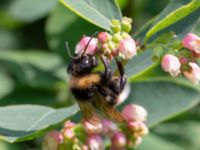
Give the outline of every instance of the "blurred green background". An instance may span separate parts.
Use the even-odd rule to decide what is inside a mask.
[[[14,104],[33,104],[46,105],[58,108],[69,105],[72,103],[70,94],[68,94],[66,81],[67,77],[66,70],[66,66],[69,58],[65,48],[65,42],[68,41],[72,52],[75,44],[83,34],[92,35],[96,30],[101,31],[100,29],[76,16],[76,15],[69,11],[55,0],[0,0],[0,106],[4,106]],[[200,150],[200,125],[199,120],[200,112],[197,105],[193,110],[183,114],[177,118],[161,124],[152,129],[152,133],[144,139],[144,142],[139,149],[144,150],[175,150],[179,149],[190,150]],[[133,18],[133,32],[136,32],[142,25],[162,11],[167,4],[169,0],[118,0],[121,9],[124,15]],[[14,144],[10,144],[0,141],[0,150],[39,150],[41,144],[42,138],[38,138],[38,139],[26,142]]]

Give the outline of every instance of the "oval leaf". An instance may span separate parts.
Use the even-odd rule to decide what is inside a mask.
[[[84,19],[106,30],[109,30],[110,32],[110,24],[111,24],[110,20],[113,19],[119,19],[119,21],[122,17],[120,10],[115,0],[75,0],[60,0],[61,3],[69,9]]]
[[[133,80],[135,78],[140,76],[144,74],[153,68],[157,65],[157,64],[152,61],[153,54],[152,50],[149,49],[145,51],[146,52],[141,53],[135,57],[126,64],[125,70],[126,74],[129,78],[129,81]]]
[[[56,0],[16,0],[12,2],[11,3],[11,4],[8,11],[11,16],[18,20],[29,23],[30,22],[32,22],[45,16],[56,4]]]
[[[177,145],[162,138],[159,138],[161,137],[153,134],[150,134],[146,136],[146,138],[145,136],[143,141],[142,144],[136,149],[139,150],[184,150],[183,148]]]
[[[69,59],[66,49],[66,44],[65,46],[66,40],[69,44],[69,47],[71,51],[72,55],[74,52],[74,46],[78,41],[81,37],[83,35],[87,35],[89,36],[93,34],[100,29],[77,16],[60,4],[55,8],[55,9],[50,15],[48,18],[45,29],[46,30],[47,40],[49,47],[53,50],[60,54],[64,59],[68,61]]]
[[[140,105],[146,108],[149,113],[148,120],[147,122],[150,127],[155,125],[160,122],[175,116],[187,110],[198,103],[200,99],[200,94],[198,91],[188,87],[172,83],[161,81],[151,81],[147,82],[144,82],[132,83],[132,91],[129,97],[125,102],[124,106],[128,103],[135,103]]]
[[[26,85],[28,85],[32,87],[40,87],[50,88],[55,87],[57,83],[61,81],[54,73],[57,70],[63,65],[62,59],[57,55],[48,53],[46,52],[37,51],[31,50],[33,51],[25,51],[27,52],[19,51],[0,51],[0,67],[7,69],[22,83]]]
[[[52,108],[36,105],[12,105],[14,106],[0,107],[0,119],[1,117],[0,126],[0,139],[10,142],[17,142],[27,140],[29,140],[36,137],[40,135],[45,131],[62,122],[67,118],[75,114],[78,110],[78,106],[74,105],[70,107],[58,109],[57,110]]]
[[[0,101],[1,99],[1,98],[10,93],[14,88],[14,83],[12,78],[8,76],[9,75],[0,70],[0,77],[1,81],[0,88]]]
[[[145,38],[145,42],[150,39],[151,36],[156,33],[180,20],[187,16],[196,10],[199,9],[200,5],[200,1],[198,0],[194,0],[189,3],[185,5],[186,0],[183,1],[173,0],[168,6],[161,14],[157,22],[153,26],[147,33]],[[167,12],[175,7],[176,9],[175,10],[166,15]],[[162,16],[162,19],[159,19],[161,18]],[[179,6],[178,8],[177,7],[178,6]]]

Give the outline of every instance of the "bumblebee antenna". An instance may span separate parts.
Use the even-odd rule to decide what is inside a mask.
[[[70,51],[68,42],[64,43],[66,44],[66,46],[68,53],[71,58],[76,59],[76,57],[72,56]]]
[[[81,56],[82,58],[84,54],[85,54],[88,47],[91,41],[98,32],[97,30],[91,37],[86,46]]]

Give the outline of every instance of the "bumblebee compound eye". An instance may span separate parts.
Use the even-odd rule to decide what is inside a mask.
[[[84,61],[84,65],[85,63],[86,65],[89,64],[90,60],[89,62],[89,59],[85,59]]]

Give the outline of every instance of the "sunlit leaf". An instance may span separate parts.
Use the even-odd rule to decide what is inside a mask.
[[[1,120],[0,125],[0,139],[10,142],[17,142],[31,139],[41,135],[42,134],[46,131],[57,125],[65,120],[65,119],[70,117],[74,115],[78,110],[78,109],[77,105],[72,106],[70,107],[58,109],[57,110],[52,108],[36,105],[12,105],[14,106],[0,107],[0,116]]]
[[[180,0],[172,0],[171,2],[161,15],[159,17],[159,21],[156,21],[156,22],[148,32],[147,32],[145,41],[147,41],[152,35],[161,30],[173,24],[187,16],[196,10],[200,8],[200,1],[198,0],[192,0],[192,1],[186,4],[186,2],[188,2],[188,0],[178,1]],[[175,8],[173,7],[177,8],[175,10],[171,12],[166,14],[166,12],[170,12],[168,11]],[[162,18],[162,19],[160,18],[161,16]],[[180,7],[177,7],[178,6]]]
[[[32,22],[45,16],[56,4],[57,0],[14,0],[10,5],[8,10],[10,15],[16,19],[25,22]]]
[[[104,29],[109,30],[110,30],[110,26],[111,24],[110,20],[113,19],[121,19],[122,16],[120,11],[115,0],[98,0],[100,1],[94,0],[60,0],[62,4],[81,17],[90,22]]]

